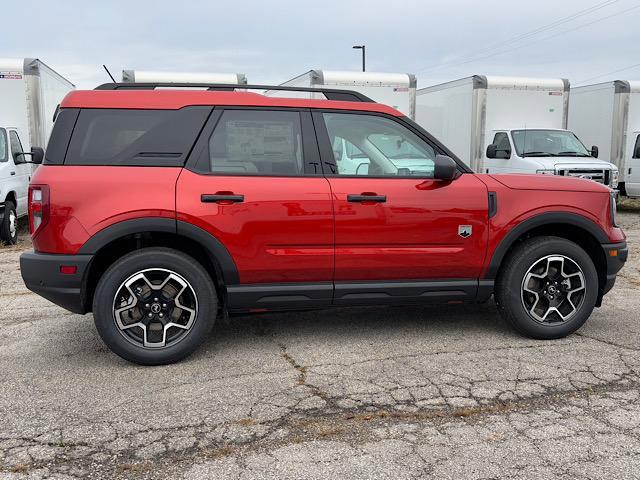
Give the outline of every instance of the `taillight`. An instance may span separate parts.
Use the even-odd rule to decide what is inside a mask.
[[[29,222],[31,235],[34,236],[38,230],[44,226],[49,221],[49,187],[46,185],[31,185],[29,188]]]

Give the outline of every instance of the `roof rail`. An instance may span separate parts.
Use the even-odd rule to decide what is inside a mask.
[[[180,88],[205,88],[210,91],[235,91],[236,89],[247,90],[269,90],[303,92],[316,92],[324,94],[326,100],[351,101],[360,102],[377,103],[368,97],[356,91],[349,90],[303,87],[277,86],[264,85],[228,84],[190,83],[169,83],[165,82],[157,83],[130,83],[107,83],[97,86],[94,90],[153,90],[157,88],[175,87]]]

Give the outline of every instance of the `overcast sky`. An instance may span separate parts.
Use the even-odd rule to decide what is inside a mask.
[[[167,0],[47,1],[24,0],[3,3],[3,25],[0,31],[0,57],[38,57],[83,89],[109,80],[100,65],[106,64],[119,81],[122,69],[246,73],[250,83],[279,83],[312,68],[331,70],[359,70],[360,52],[351,48],[355,44],[367,44],[367,70],[416,73],[420,87],[475,74],[517,75],[570,78],[572,84],[640,78],[640,0],[537,0],[533,2],[493,0],[471,1],[454,0],[438,1],[323,0],[319,2],[297,1],[217,1]],[[580,15],[563,23],[557,21],[575,14]]]

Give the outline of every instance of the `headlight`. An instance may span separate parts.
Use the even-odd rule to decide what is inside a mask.
[[[617,220],[617,206],[616,204],[617,192],[610,192],[610,210],[611,222],[613,227],[618,227]]]
[[[546,169],[542,169],[540,170],[536,170],[536,174],[554,175],[555,175],[555,170]]]
[[[615,189],[616,188],[618,187],[619,173],[618,169],[614,169],[616,170],[612,170],[612,176],[611,187]]]

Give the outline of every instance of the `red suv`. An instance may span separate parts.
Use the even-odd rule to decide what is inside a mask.
[[[159,89],[157,84],[106,84],[93,91],[73,91],[62,102],[44,160],[32,179],[29,195],[30,225],[35,250],[21,255],[22,276],[28,288],[74,313],[93,312],[98,333],[113,351],[128,360],[143,364],[173,363],[191,353],[208,336],[218,315],[350,305],[483,302],[493,295],[504,318],[522,334],[543,340],[566,336],[580,327],[612,286],[627,257],[626,237],[616,224],[615,199],[610,189],[593,181],[553,176],[476,174],[433,137],[393,108],[378,104],[356,92],[322,89],[325,99],[283,98],[238,90],[268,87],[201,85],[202,89]],[[268,86],[274,92],[302,89]]]

